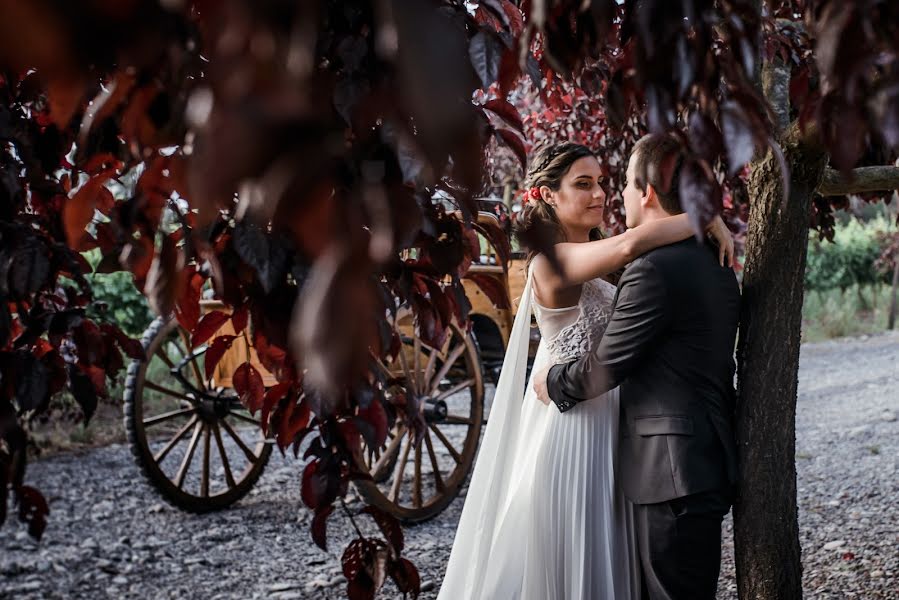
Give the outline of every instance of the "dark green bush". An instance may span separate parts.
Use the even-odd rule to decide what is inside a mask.
[[[94,273],[86,276],[91,284],[95,301],[88,310],[88,315],[92,318],[115,323],[127,334],[136,338],[140,337],[153,318],[153,314],[148,305],[145,296],[135,287],[133,276],[128,272],[118,272],[114,273]],[[94,268],[99,260],[99,256],[90,251],[85,256]]]
[[[889,281],[889,275],[876,267],[875,263],[883,251],[882,232],[890,230],[890,224],[881,217],[862,224],[856,218],[836,228],[834,242],[810,240],[805,278],[806,289],[813,291],[824,291],[834,289],[845,290],[854,286],[867,286]]]

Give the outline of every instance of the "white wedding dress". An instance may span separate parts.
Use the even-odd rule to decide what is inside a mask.
[[[530,318],[533,307],[542,336],[533,368],[534,374],[550,364],[567,362],[589,352],[599,341],[611,317],[615,287],[599,278],[586,283],[577,306],[559,309],[542,308],[533,299],[530,273],[520,304],[445,575],[438,600],[628,600],[639,597],[639,582],[631,513],[614,481],[618,438],[618,389],[578,405],[564,414],[537,401],[529,381],[525,382]]]

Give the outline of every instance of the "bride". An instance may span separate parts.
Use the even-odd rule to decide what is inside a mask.
[[[528,274],[492,406],[439,596],[440,600],[623,600],[639,598],[639,575],[629,509],[615,483],[618,413],[618,389],[608,392],[601,401],[583,402],[565,414],[537,402],[525,380],[530,318],[533,309],[542,337],[534,363],[534,373],[549,364],[568,362],[584,354],[598,343],[610,318],[616,287],[604,279],[646,251],[686,239],[694,234],[685,214],[635,227],[618,236],[600,240],[598,228],[603,220],[605,195],[601,187],[602,171],[593,152],[580,144],[564,143],[543,147],[533,158],[527,176],[528,202],[520,216],[518,234],[522,237],[539,232],[554,236],[558,272],[544,255],[530,252]],[[719,218],[709,228],[722,249],[721,261],[732,260],[732,238]]]

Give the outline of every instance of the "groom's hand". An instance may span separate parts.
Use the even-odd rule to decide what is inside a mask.
[[[533,378],[533,388],[539,400],[545,405],[549,405],[551,401],[548,393],[547,384],[548,373],[550,368],[546,367],[535,374]]]

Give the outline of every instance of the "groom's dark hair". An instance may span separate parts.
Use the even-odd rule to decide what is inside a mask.
[[[679,181],[684,152],[681,143],[671,136],[663,134],[648,134],[638,140],[634,147],[635,159],[635,183],[640,190],[646,192],[647,184],[652,185],[658,197],[661,207],[668,213],[674,215],[684,212],[680,199],[679,188]]]

